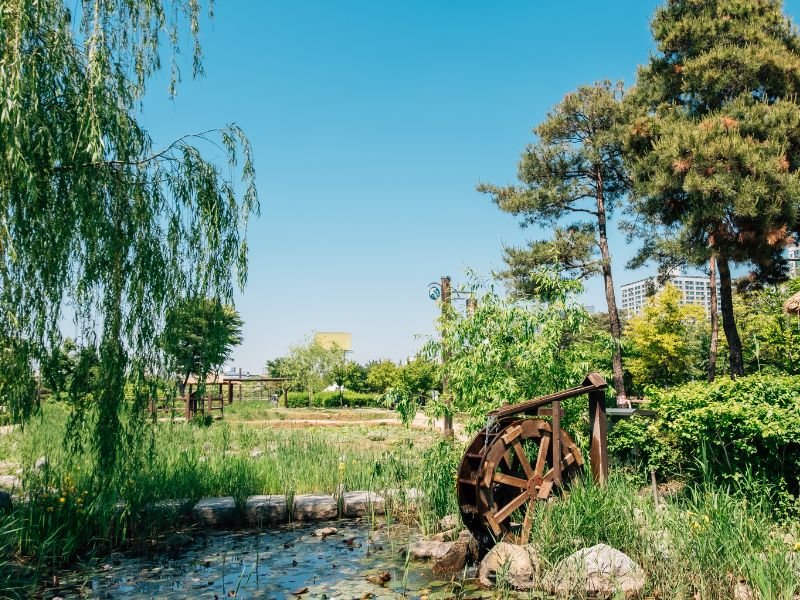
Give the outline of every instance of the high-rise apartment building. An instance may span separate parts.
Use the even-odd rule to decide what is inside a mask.
[[[695,304],[703,306],[706,311],[710,311],[710,280],[708,276],[698,275],[685,275],[677,271],[669,278],[669,282],[676,286],[682,293],[681,304]],[[661,288],[656,277],[651,277],[621,286],[621,296],[620,309],[631,314],[640,314],[648,297],[653,295]],[[719,283],[717,283],[718,298],[719,296]]]
[[[789,260],[789,276],[793,278],[800,276],[800,245],[796,245],[788,248],[787,251],[787,257]]]

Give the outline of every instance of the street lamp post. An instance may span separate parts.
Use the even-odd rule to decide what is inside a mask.
[[[466,295],[466,310],[468,318],[473,316],[477,308],[477,301],[472,294],[461,290],[453,290],[451,284],[451,280],[449,276],[442,276],[439,283],[433,282],[428,285],[429,295],[432,300],[437,300],[441,297],[441,309],[443,317],[447,312],[448,308],[451,305],[453,293],[455,293],[457,299],[461,299],[462,295]],[[442,394],[447,409],[444,416],[443,430],[446,437],[450,437],[454,436],[452,412],[452,398],[449,393],[448,387],[448,377],[445,372],[442,379]],[[450,356],[443,343],[442,362],[445,364]]]

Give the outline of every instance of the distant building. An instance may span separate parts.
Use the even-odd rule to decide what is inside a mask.
[[[676,271],[668,280],[682,292],[681,304],[694,304],[702,306],[709,312],[711,296],[710,283],[709,277],[701,275],[683,275],[680,271]],[[620,286],[621,300],[620,304],[621,310],[630,314],[641,314],[647,298],[653,295],[661,288],[656,277],[651,277]],[[719,283],[717,283],[717,290],[719,298]]]
[[[800,276],[800,248],[799,244],[794,246],[790,246],[787,251],[789,262],[789,277],[794,278]]]

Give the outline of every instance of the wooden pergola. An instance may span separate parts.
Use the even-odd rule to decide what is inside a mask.
[[[226,375],[223,376],[223,383],[228,386],[228,404],[232,404],[234,395],[233,386],[238,384],[239,388],[239,398],[241,401],[242,391],[242,387],[244,383],[262,383],[267,385],[267,387],[275,390],[280,389],[283,400],[284,407],[288,407],[288,387],[292,379],[287,377],[271,377],[263,375],[240,374]]]
[[[184,403],[185,411],[185,418],[189,421],[196,413],[209,414],[216,409],[220,414],[224,414],[224,404],[233,404],[234,396],[234,386],[239,386],[239,397],[241,401],[242,384],[247,383],[261,383],[272,389],[280,389],[284,406],[288,406],[288,388],[292,378],[244,374],[216,374],[208,377],[203,387],[205,392],[202,397],[197,397],[197,389],[201,386],[193,375],[187,382],[184,395],[176,398]],[[150,403],[150,413],[156,413],[160,410],[172,410],[172,407],[158,408],[154,398]]]

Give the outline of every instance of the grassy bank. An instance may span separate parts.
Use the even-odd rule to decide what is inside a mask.
[[[98,493],[94,483],[94,459],[86,454],[71,458],[62,445],[66,414],[58,405],[51,405],[24,430],[0,435],[0,475],[21,471],[27,503],[17,501],[14,510],[0,518],[0,590],[19,584],[19,575],[48,576],[52,571],[94,551],[102,554],[135,540],[142,541],[186,524],[150,518],[145,506],[157,500],[232,495],[240,504],[251,494],[335,493],[339,488],[379,490],[414,486],[424,490],[427,499],[416,517],[424,532],[432,531],[438,518],[458,511],[453,480],[463,449],[460,444],[447,442],[430,433],[378,425],[284,428],[233,420],[213,423],[210,427],[164,422],[157,424],[150,456],[137,472],[119,472],[113,492]],[[677,487],[656,506],[644,478],[617,466],[607,487],[600,489],[587,478],[574,484],[557,502],[537,504],[531,539],[542,559],[541,577],[562,559],[580,549],[604,542],[626,553],[645,570],[647,582],[643,598],[673,598],[721,600],[734,597],[736,586],[745,581],[754,591],[753,600],[792,600],[800,591],[800,528],[797,523],[776,520],[772,498],[747,494],[748,485],[721,487],[708,481]],[[37,470],[32,467],[40,456],[47,456],[47,466]]]
[[[29,498],[27,502],[16,501],[13,512],[0,517],[0,545],[4,559],[40,573],[92,551],[102,552],[153,534],[154,523],[147,520],[147,504],[160,500],[175,499],[195,500],[211,496],[233,496],[241,505],[250,494],[334,493],[338,490],[379,490],[421,486],[421,458],[429,444],[429,435],[396,427],[371,426],[279,428],[221,421],[206,427],[193,424],[162,422],[154,425],[153,444],[144,462],[134,471],[122,467],[115,475],[112,490],[98,491],[94,457],[89,454],[70,455],[63,446],[66,411],[56,404],[46,406],[42,414],[22,430],[0,435],[0,474],[15,474],[23,480],[20,495]],[[39,457],[46,457],[46,467],[34,468]]]

